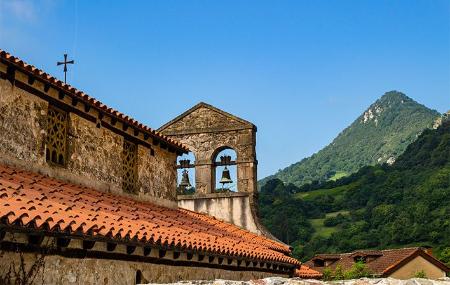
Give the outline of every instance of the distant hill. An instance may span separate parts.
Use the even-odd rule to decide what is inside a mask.
[[[349,126],[336,137],[333,142],[315,154],[296,163],[260,181],[260,185],[273,178],[277,178],[286,183],[291,183],[298,186],[315,181],[320,182],[337,179],[355,172],[364,166],[387,162],[391,164],[406,148],[424,129],[432,127],[434,122],[441,115],[436,111],[428,108],[418,103],[404,94],[396,91],[386,93],[374,103]]]
[[[298,258],[307,259],[319,252],[346,252],[358,249],[399,247],[418,245],[426,245],[433,246],[438,257],[450,264],[450,120],[444,116],[439,128],[425,130],[391,166],[386,164],[364,167],[354,174],[336,181],[330,181],[320,184],[298,187],[291,184],[285,184],[278,179],[269,180],[262,188],[260,195],[260,211],[263,224],[280,239],[291,244]]]

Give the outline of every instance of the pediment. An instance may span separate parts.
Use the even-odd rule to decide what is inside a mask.
[[[203,102],[196,105],[190,109],[164,125],[157,130],[166,135],[185,134],[194,133],[215,132],[236,130],[249,129],[256,129],[256,127],[251,123]]]

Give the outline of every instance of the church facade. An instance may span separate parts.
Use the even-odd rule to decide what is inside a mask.
[[[225,278],[241,280],[274,276],[292,276],[301,264],[292,257],[288,246],[272,238],[257,222],[256,199],[256,158],[254,147],[256,127],[236,117],[237,124],[226,124],[214,133],[230,140],[227,144],[209,146],[197,143],[204,135],[196,137],[189,126],[180,127],[183,117],[171,122],[156,131],[113,109],[0,49],[0,283],[22,280],[24,284],[41,281],[45,284],[128,284],[150,282],[171,282],[181,280]],[[202,163],[219,149],[230,147],[238,149],[238,193],[219,194],[212,191],[211,162]],[[177,195],[177,157],[193,150],[199,159],[196,163],[199,193],[190,197]],[[226,214],[213,212],[218,205],[235,205],[239,199],[245,205]],[[211,124],[206,124],[200,132],[211,133]],[[204,104],[195,110],[212,110],[212,106]],[[205,202],[209,205],[207,211],[200,208]]]

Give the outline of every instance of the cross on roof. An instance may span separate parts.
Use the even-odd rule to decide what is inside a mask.
[[[67,64],[74,64],[74,60],[67,61],[67,54],[64,54],[64,60],[63,62],[59,62],[58,60],[57,65],[57,66],[62,65],[64,65],[64,81],[66,84],[66,78],[67,68]]]

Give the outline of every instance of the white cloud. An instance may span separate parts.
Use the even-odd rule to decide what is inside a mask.
[[[17,20],[28,22],[36,20],[36,9],[34,5],[37,3],[30,0],[0,0],[0,20],[3,20],[7,17],[11,17]]]

